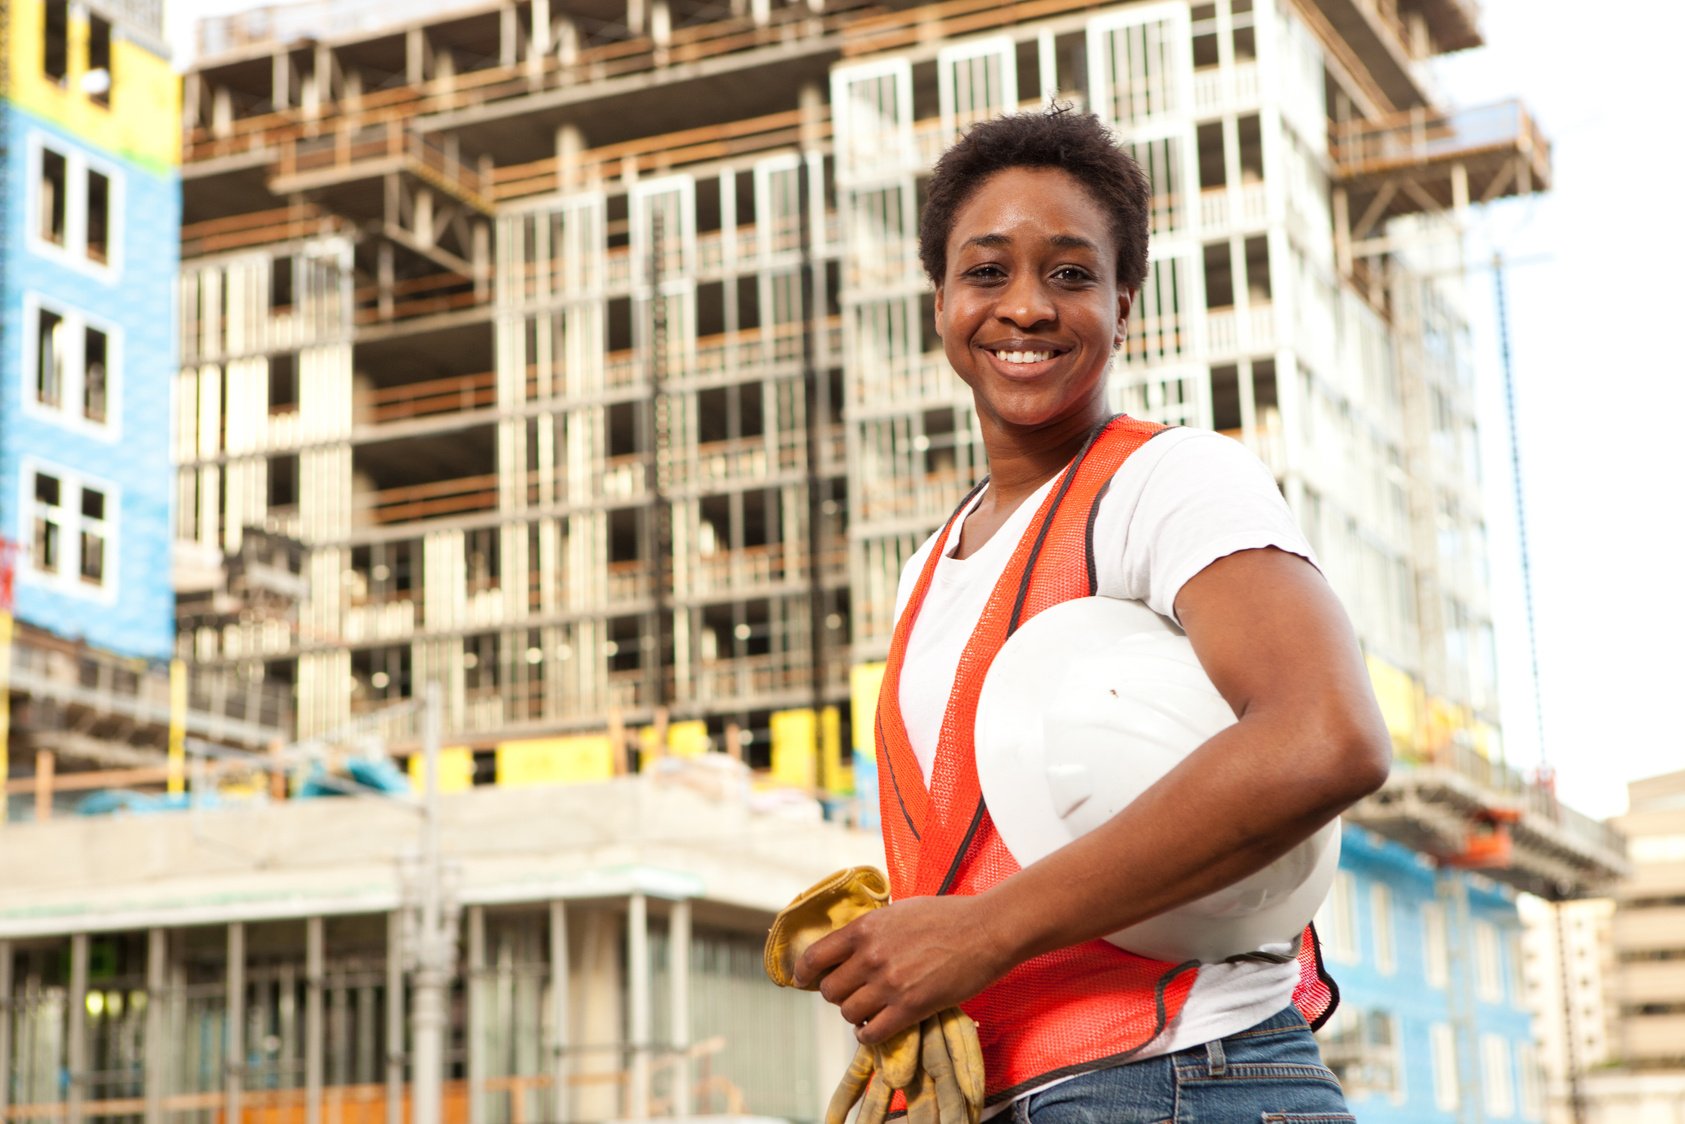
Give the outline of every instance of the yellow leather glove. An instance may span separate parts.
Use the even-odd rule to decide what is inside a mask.
[[[865,1097],[855,1124],[883,1124],[895,1089],[906,1097],[908,1124],[977,1124],[985,1095],[982,1057],[974,1023],[956,1006],[903,1030],[877,1046],[861,1045],[828,1106],[825,1124],[843,1124],[851,1108]],[[765,947],[765,968],[770,979],[780,986],[793,986],[793,964],[812,943],[889,901],[887,878],[873,867],[855,867],[835,873],[796,897],[775,919]]]

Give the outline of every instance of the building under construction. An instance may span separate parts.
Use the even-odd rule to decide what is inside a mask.
[[[1518,973],[1514,892],[1574,897],[1621,870],[1620,841],[1505,765],[1498,724],[1462,253],[1464,226],[1480,203],[1549,186],[1549,147],[1519,103],[1452,111],[1433,90],[1429,62],[1483,42],[1473,0],[1018,0],[911,4],[521,0],[433,13],[320,4],[258,10],[205,26],[184,94],[180,373],[174,400],[180,658],[295,694],[298,738],[338,746],[359,730],[404,755],[421,744],[412,699],[439,682],[445,718],[447,813],[483,830],[527,816],[608,817],[664,777],[742,760],[845,810],[850,755],[872,819],[869,722],[901,565],[986,468],[968,394],[944,362],[914,244],[922,184],[935,155],[972,121],[1062,100],[1100,114],[1153,178],[1153,265],[1110,385],[1121,410],[1230,432],[1270,466],[1357,624],[1399,757],[1393,781],[1351,815],[1346,864],[1321,922],[1349,1002],[1325,1047],[1365,1120],[1541,1119]],[[228,886],[266,885],[238,909],[205,886],[218,866],[200,829],[151,900],[108,922],[0,897],[0,965],[45,1030],[0,1041],[0,1068],[41,1075],[26,1096],[0,1082],[0,1115],[203,1116],[400,1119],[405,1110],[404,887],[393,855],[368,851],[353,817],[290,800],[250,830],[315,840],[372,871],[336,896],[293,894],[249,854]],[[720,948],[740,946],[847,836],[817,835],[777,888],[737,889],[707,843],[653,865],[693,877],[591,883],[615,833],[534,840],[583,882],[528,877],[517,857],[465,863],[457,895],[469,908],[445,1113],[472,1122],[634,1117],[703,1104],[692,1051],[707,1029],[766,1023],[780,997],[653,1020],[650,933],[709,909]],[[112,1041],[198,1041],[193,1070],[129,1067],[122,1091],[93,1095],[95,1017],[128,1027]],[[823,1089],[780,1097],[825,1047],[784,1035],[801,1058],[780,1072],[734,1078],[747,1110],[815,1117]],[[501,1037],[508,1026],[546,1027],[536,1053]],[[536,798],[526,786],[609,781]],[[768,832],[771,809],[731,830]]]

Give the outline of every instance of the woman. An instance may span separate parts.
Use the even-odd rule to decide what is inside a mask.
[[[940,1009],[959,1003],[978,1021],[992,1109],[1031,1121],[1352,1120],[1295,1002],[1299,963],[1161,964],[1131,955],[1098,938],[1240,880],[1283,854],[1386,779],[1390,749],[1352,630],[1266,470],[1238,444],[1219,435],[1107,417],[1106,377],[1146,271],[1148,182],[1095,118],[1056,108],[1043,115],[1003,118],[975,128],[937,163],[921,225],[921,260],[935,287],[936,326],[951,366],[972,391],[991,474],[903,571],[897,631],[877,716],[883,816],[895,901],[814,944],[795,966],[873,1045]],[[1049,602],[1089,593],[1139,599],[1182,626],[1207,673],[1239,718],[1106,824],[1022,871],[1005,852],[976,793],[969,718],[990,659],[1016,623]],[[1092,561],[1084,568],[1068,542],[1086,543]]]

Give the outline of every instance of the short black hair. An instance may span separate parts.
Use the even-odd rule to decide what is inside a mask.
[[[942,286],[946,267],[946,245],[958,211],[990,175],[1012,168],[1050,168],[1064,171],[1079,181],[1110,217],[1113,237],[1118,248],[1117,277],[1120,286],[1136,291],[1146,279],[1151,183],[1137,162],[1119,147],[1111,131],[1093,114],[1076,112],[1069,104],[1054,104],[1041,113],[1007,115],[976,125],[942,155],[935,165],[920,223],[919,250],[921,264],[934,285]]]

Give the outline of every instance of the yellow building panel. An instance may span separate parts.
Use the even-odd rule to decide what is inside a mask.
[[[518,787],[573,784],[607,780],[614,776],[614,757],[610,738],[605,733],[551,738],[527,739],[500,743],[496,749],[496,779],[499,786]]]
[[[882,661],[854,665],[850,672],[852,747],[855,753],[870,757],[875,755],[875,720],[878,697],[886,667]]]
[[[844,757],[842,742],[840,710],[835,706],[825,708],[821,716],[820,733],[821,740],[820,755],[821,783],[826,792],[836,795],[848,795],[854,792],[852,756]]]
[[[770,718],[772,777],[775,784],[798,788],[811,789],[818,786],[817,759],[818,725],[814,711],[808,707],[774,712]]]
[[[637,734],[640,751],[641,767],[645,767],[659,756],[688,757],[701,756],[709,751],[710,743],[706,722],[702,720],[689,720],[668,724],[665,749],[661,754],[655,753],[657,729],[652,725],[639,728]]]
[[[68,69],[62,83],[48,77],[43,66],[46,11],[44,0],[13,0],[10,43],[11,99],[18,107],[55,125],[88,144],[156,172],[173,171],[180,163],[181,80],[167,60],[115,33],[111,47],[112,81],[108,105],[101,104],[88,91],[88,20],[73,15],[68,24]]]
[[[1397,752],[1410,753],[1420,744],[1421,689],[1414,677],[1373,656],[1367,656],[1366,662],[1371,682],[1385,722]]]
[[[441,747],[438,761],[440,793],[451,793],[465,790],[472,787],[475,768],[472,749],[463,746]],[[425,776],[425,757],[420,751],[409,756],[407,764],[410,780],[417,793],[424,793],[426,789]]]

